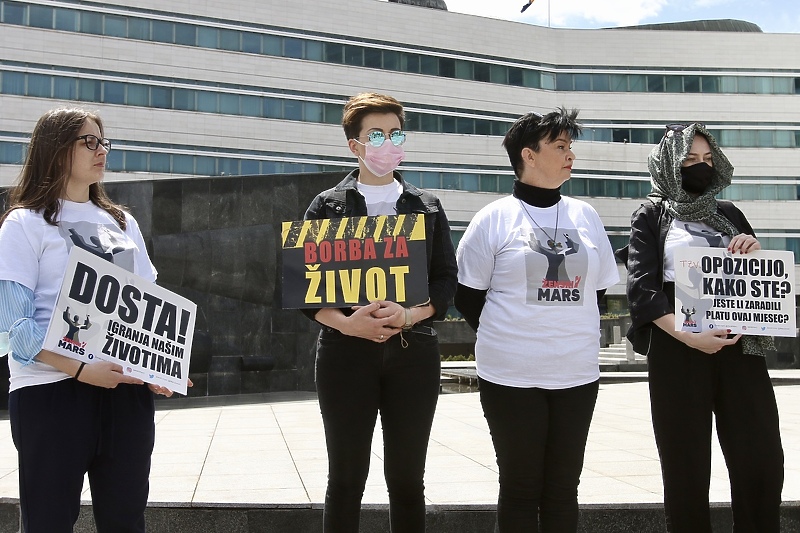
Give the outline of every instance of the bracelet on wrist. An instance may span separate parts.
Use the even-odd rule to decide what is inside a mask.
[[[404,308],[405,316],[405,322],[401,329],[404,331],[410,331],[414,325],[412,316],[411,309],[407,308]]]
[[[86,362],[81,362],[81,363],[77,371],[74,376],[74,379],[78,380],[78,378],[84,368],[86,364]]]

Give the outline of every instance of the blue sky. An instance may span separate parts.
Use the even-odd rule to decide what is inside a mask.
[[[520,14],[520,9],[526,0],[445,0],[449,11],[548,26],[548,6],[551,27],[589,28],[624,26],[642,24],[707,19],[739,19],[757,24],[763,31],[771,33],[800,33],[800,3],[796,0],[574,0],[535,0],[533,4],[524,14]]]

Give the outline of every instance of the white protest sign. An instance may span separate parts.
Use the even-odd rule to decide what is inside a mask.
[[[794,261],[794,253],[787,251],[772,251],[762,250],[745,254],[732,254],[723,248],[684,247],[675,250],[675,329],[698,332],[710,329],[728,329],[735,334],[792,337],[796,336]]]
[[[196,304],[76,246],[71,251],[61,288],[45,339],[44,349],[91,364],[97,359],[114,362],[121,365],[125,374],[169,389],[185,395],[186,391],[196,313]]]

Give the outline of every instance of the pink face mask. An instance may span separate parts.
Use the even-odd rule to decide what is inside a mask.
[[[368,170],[377,177],[381,177],[391,173],[395,170],[404,159],[405,155],[402,146],[397,146],[387,141],[377,148],[368,143],[365,145],[366,149],[365,157],[361,159]]]

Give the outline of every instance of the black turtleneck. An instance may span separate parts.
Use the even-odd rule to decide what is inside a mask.
[[[548,189],[535,186],[524,183],[517,179],[513,184],[513,196],[532,206],[540,208],[546,208],[557,204],[561,198],[560,187],[555,189]]]
[[[478,290],[458,283],[454,304],[467,322],[473,329],[478,330],[479,320],[488,290]],[[512,195],[525,203],[538,208],[546,208],[556,205],[561,199],[560,187],[555,189],[547,189],[523,183],[518,179],[514,181]],[[597,290],[598,305],[606,290]]]

